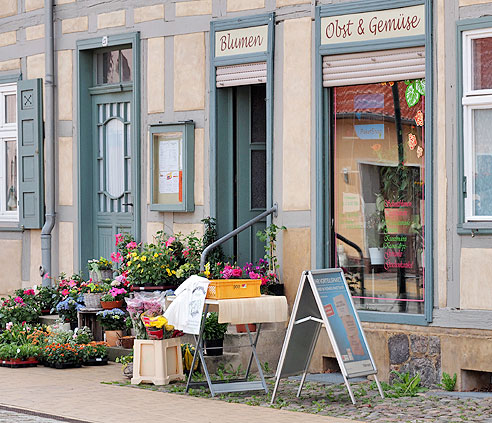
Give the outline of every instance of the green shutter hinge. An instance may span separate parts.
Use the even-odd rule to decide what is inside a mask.
[[[464,198],[468,197],[467,196],[467,178],[465,175],[463,178],[463,188],[462,186],[463,190]]]

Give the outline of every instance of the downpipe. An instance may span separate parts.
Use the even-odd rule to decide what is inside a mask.
[[[52,250],[51,233],[55,225],[55,188],[54,119],[54,40],[53,17],[53,0],[45,0],[45,79],[44,84],[46,112],[45,131],[46,175],[46,181],[45,194],[46,204],[45,221],[41,233],[41,242],[42,264],[39,270],[42,277],[42,286],[50,286],[52,281],[48,276],[52,277],[51,261],[52,257]]]

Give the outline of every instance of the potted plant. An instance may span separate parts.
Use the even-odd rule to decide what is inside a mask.
[[[16,368],[23,367],[30,367],[35,366],[39,363],[37,359],[40,354],[40,347],[27,343],[25,344],[4,344],[0,345],[0,366]]]
[[[18,290],[14,294],[0,300],[0,328],[5,328],[6,324],[10,322],[16,323],[20,323],[24,322],[29,323],[34,323],[38,322],[41,313],[38,305],[34,298],[34,295],[28,294],[24,294],[22,290]]]
[[[42,314],[50,314],[54,313],[56,306],[61,299],[61,296],[58,290],[54,287],[44,286],[38,289],[35,295],[35,299],[40,309]]]
[[[71,296],[67,296],[66,298],[58,303],[56,307],[57,312],[64,322],[70,322],[71,327],[75,328],[77,324],[77,313],[83,306],[81,302],[82,300],[82,296],[80,296],[76,299],[72,298]]]
[[[114,309],[101,311],[96,314],[98,320],[105,331],[106,341],[109,346],[115,346],[119,345],[121,337],[123,336],[123,330],[126,326],[126,314],[121,309],[115,308]]]
[[[108,309],[119,308],[123,306],[123,302],[127,292],[126,288],[112,287],[107,293],[102,296],[100,300],[101,304],[104,309]]]
[[[86,308],[91,309],[101,309],[101,299],[104,295],[104,293],[110,288],[106,284],[102,283],[97,283],[91,282],[87,284],[86,289],[87,292],[84,292],[84,303]]]
[[[45,346],[43,353],[45,365],[47,365],[54,368],[61,369],[76,367],[80,367],[82,360],[82,352],[81,354],[82,347],[76,344],[68,342],[66,343],[60,343],[54,342]]]
[[[262,231],[258,231],[256,235],[260,241],[265,242],[265,254],[264,258],[267,263],[268,269],[263,269],[262,281],[263,291],[266,293],[273,295],[284,295],[284,285],[280,281],[278,275],[278,260],[276,256],[276,248],[277,236],[280,231],[286,230],[285,226],[280,227],[273,223],[272,223]],[[260,267],[264,266],[265,263],[260,263]]]
[[[205,343],[205,354],[212,356],[223,355],[223,343],[224,337],[228,327],[228,323],[218,323],[218,315],[215,311],[207,314],[205,321],[203,336]]]
[[[88,265],[89,275],[93,282],[100,282],[106,279],[112,279],[113,275],[113,266],[112,262],[102,257],[99,259],[93,259],[88,261]]]
[[[376,209],[366,220],[366,225],[367,243],[371,265],[375,266],[378,265],[384,265],[384,253],[385,249],[380,247],[382,244],[381,235],[384,231],[385,224],[384,215],[384,209],[380,210]]]
[[[82,346],[82,361],[83,365],[89,366],[93,366],[108,365],[108,344],[105,342],[91,342]]]

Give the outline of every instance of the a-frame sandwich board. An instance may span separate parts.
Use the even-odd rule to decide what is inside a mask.
[[[297,293],[282,349],[276,373],[276,380],[270,403],[274,403],[280,380],[286,377],[302,374],[301,380],[297,395],[299,398],[306,377],[319,334],[324,325],[334,351],[352,402],[355,405],[355,399],[348,380],[352,378],[374,375],[380,395],[385,398],[377,376],[377,370],[369,348],[342,269],[336,268],[306,271],[302,273]]]

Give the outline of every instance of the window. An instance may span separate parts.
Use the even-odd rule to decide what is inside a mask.
[[[132,48],[127,48],[118,50],[108,51],[97,53],[96,58],[97,72],[96,70],[97,78],[97,85],[106,84],[117,84],[125,82],[132,82]]]
[[[480,30],[463,32],[463,95],[462,99],[463,111],[464,194],[464,200],[465,222],[492,221],[492,134],[490,130],[490,122],[492,118],[492,69],[490,65],[492,58],[492,29]]]
[[[424,251],[425,201],[424,197],[425,175],[425,78],[332,87],[332,138],[334,155],[333,170],[334,236],[336,240],[336,266],[343,268],[356,305],[359,310],[420,314],[424,313],[425,268]]]
[[[0,220],[5,221],[18,221],[18,193],[17,172],[18,168],[17,163],[17,114],[16,91],[16,84],[0,85]]]

